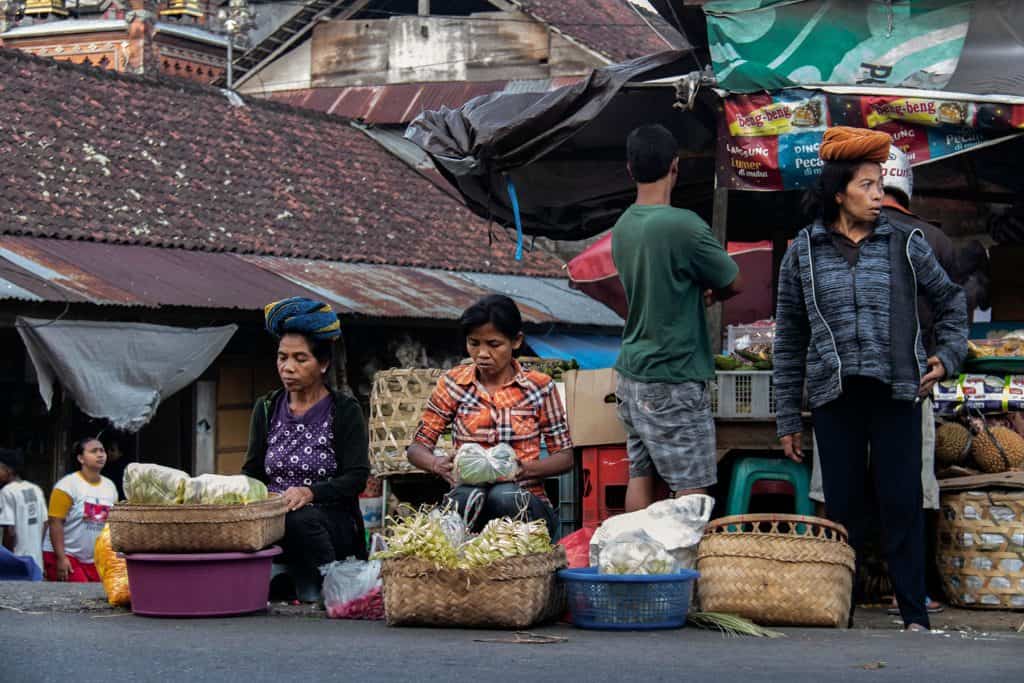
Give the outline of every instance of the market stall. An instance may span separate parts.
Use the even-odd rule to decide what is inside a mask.
[[[472,101],[460,109],[423,113],[406,134],[426,150],[475,210],[522,234],[574,239],[597,235],[611,226],[633,197],[633,184],[623,166],[625,133],[639,123],[665,123],[680,141],[681,181],[671,203],[700,213],[721,242],[768,240],[773,246],[773,274],[789,241],[803,224],[798,199],[820,174],[819,148],[824,131],[837,124],[885,131],[909,158],[915,174],[914,211],[942,228],[959,248],[961,272],[952,275],[966,287],[970,310],[979,309],[1009,332],[1023,319],[1020,243],[1024,243],[1019,199],[1024,180],[1014,162],[1024,150],[1024,96],[1019,79],[993,77],[1019,68],[1020,61],[1006,57],[1024,50],[1018,39],[1021,15],[974,2],[886,4],[764,1],[759,3],[704,2],[706,40],[699,36],[691,53],[668,53],[617,66],[573,87],[515,101],[500,94]],[[718,409],[719,450],[776,448],[771,414],[752,413],[756,400],[750,397],[744,423]],[[590,403],[570,400],[570,418],[584,445],[618,444],[605,403],[609,390],[595,379]],[[623,301],[606,252],[596,245],[587,253],[597,265],[584,275],[571,274],[578,287],[620,311]],[[680,21],[685,3],[671,0],[654,3],[663,16],[693,37],[693,26]],[[740,370],[753,385],[767,360],[745,357],[721,360],[754,365]],[[710,316],[713,338],[732,354],[720,311]],[[1021,556],[1012,532],[1001,549],[1012,570]],[[1003,372],[995,400],[1009,400],[1015,383]],[[999,441],[999,467],[1010,468],[1015,461]],[[1002,503],[978,512],[994,523],[991,508],[1004,515]],[[580,421],[593,421],[601,433],[590,435]],[[1013,424],[1003,427],[1013,452]],[[978,434],[977,416],[963,427]],[[730,370],[720,369],[719,392]]]

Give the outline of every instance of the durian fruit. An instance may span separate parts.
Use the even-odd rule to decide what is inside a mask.
[[[972,456],[979,469],[987,473],[998,473],[1013,469],[1024,467],[1024,438],[1009,428],[997,426],[982,431],[973,437],[971,452]],[[996,442],[1001,447],[1002,451],[997,447]]]
[[[935,444],[935,461],[940,465],[946,467],[963,464],[970,452],[972,440],[971,432],[964,425],[954,422],[940,424],[936,431]]]

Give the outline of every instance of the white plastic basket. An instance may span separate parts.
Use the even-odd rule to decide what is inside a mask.
[[[716,381],[711,384],[711,404],[713,416],[717,418],[741,418],[745,419],[774,418],[776,410],[773,380],[773,373],[769,371],[718,371]]]

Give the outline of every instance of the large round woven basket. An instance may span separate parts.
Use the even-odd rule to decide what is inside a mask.
[[[112,547],[121,553],[193,553],[216,552],[254,552],[264,549],[284,537],[287,506],[281,495],[271,494],[268,500],[249,504],[223,505],[136,505],[118,502],[110,511],[108,517]]]
[[[951,492],[942,495],[938,534],[937,564],[947,595],[953,604],[961,607],[1024,610],[1024,491]]]
[[[437,568],[434,564],[415,558],[400,558],[384,560],[382,567],[383,589],[386,620],[389,625],[398,625],[522,629],[553,618],[565,611],[564,592],[557,582],[556,572],[568,565],[563,547],[559,545],[550,553],[503,559],[489,566],[471,570]]]
[[[699,599],[702,610],[736,614],[763,625],[823,626],[838,627],[846,625],[851,606],[855,559],[854,551],[847,543],[847,531],[841,526],[820,518],[794,515],[737,515],[711,521],[699,546],[697,568],[701,576],[698,582]]]
[[[405,452],[412,440],[425,407],[443,371],[439,369],[392,369],[376,373],[370,395],[369,442],[372,473],[376,476],[413,472],[417,469],[408,462]]]

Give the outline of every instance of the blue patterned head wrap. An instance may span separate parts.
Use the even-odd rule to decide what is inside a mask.
[[[332,341],[338,339],[341,335],[339,319],[328,304],[301,297],[292,297],[266,305],[264,309],[266,328],[269,333],[278,338],[288,333],[299,333],[319,341]]]

